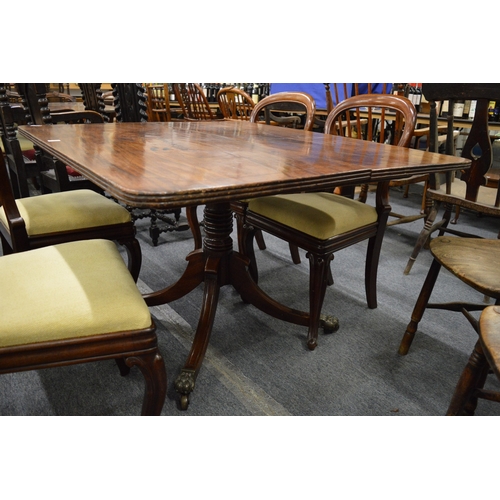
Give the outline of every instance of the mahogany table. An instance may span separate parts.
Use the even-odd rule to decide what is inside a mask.
[[[234,249],[232,240],[233,220],[230,204],[232,200],[276,194],[315,190],[329,190],[338,185],[386,181],[416,174],[467,168],[471,162],[460,158],[311,132],[229,120],[209,122],[127,123],[19,127],[20,133],[35,144],[81,173],[116,198],[132,206],[163,209],[204,205],[204,221],[205,235],[202,248],[193,251],[186,257],[187,267],[178,281],[160,290],[144,296],[149,306],[170,302],[184,296],[204,281],[204,293],[199,322],[188,358],[174,385],[181,396],[181,408],[186,409],[209,342],[221,286],[232,284],[246,302],[277,318],[305,326],[309,324],[309,314],[286,307],[265,294],[251,279],[245,258]]]

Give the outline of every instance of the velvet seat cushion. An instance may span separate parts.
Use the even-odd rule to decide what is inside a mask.
[[[25,222],[28,236],[33,236],[97,226],[125,223],[131,221],[131,216],[128,210],[117,203],[91,190],[82,189],[48,194],[19,199],[16,202],[21,216]],[[0,222],[8,227],[4,210],[0,207]]]
[[[62,339],[77,338],[106,333],[149,328],[152,323],[150,312],[114,243],[107,240],[87,240],[56,245],[0,257],[0,347],[14,346]]]
[[[357,228],[376,222],[378,218],[375,208],[364,203],[331,193],[323,192],[319,193],[304,193],[270,196],[248,200],[248,210],[257,213],[299,231],[321,240],[326,240],[330,238]]]

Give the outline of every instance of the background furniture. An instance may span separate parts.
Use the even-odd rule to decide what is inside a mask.
[[[310,192],[262,197],[248,200],[246,210],[239,217],[238,227],[242,253],[255,263],[252,241],[255,231],[260,229],[305,250],[310,263],[309,304],[310,320],[307,344],[312,351],[317,345],[318,330],[321,325],[331,328],[329,318],[320,316],[326,289],[329,280],[329,267],[335,251],[368,239],[368,245],[365,264],[365,286],[368,308],[377,308],[376,284],[379,256],[387,220],[390,210],[388,199],[388,182],[379,182],[377,188],[376,207],[342,196],[327,192]],[[361,128],[366,126],[359,121],[350,121],[351,111],[358,109],[384,108],[396,110],[404,116],[404,126],[399,144],[406,147],[411,139],[416,120],[416,109],[407,99],[396,96],[371,94],[352,97],[338,104],[329,115],[325,125],[325,133],[351,136],[354,129],[358,131],[356,136],[362,139]],[[373,123],[369,118],[366,127],[371,128]],[[256,272],[251,275],[256,279]]]
[[[116,114],[116,121],[120,123],[131,122],[148,122],[148,115],[147,94],[143,85],[135,83],[111,83]],[[127,205],[126,207],[131,214],[134,221],[146,218],[150,220],[150,225],[149,232],[153,245],[157,246],[160,235],[165,232],[180,231],[189,230],[188,224],[179,224],[181,209],[177,208],[169,210],[159,210],[155,208],[147,208],[143,209]],[[158,221],[164,222],[163,226],[158,225]]]
[[[172,120],[172,116],[170,106],[170,100],[169,87],[167,83],[161,84],[150,84],[146,86],[147,96],[147,106],[148,120],[153,121],[168,122]]]
[[[103,118],[99,113],[92,111],[62,111],[52,115],[49,106],[49,101],[47,97],[45,84],[35,83],[16,83],[17,87],[25,113],[27,123],[31,125],[63,124],[72,123],[103,123]],[[84,177],[77,171],[69,167],[62,162],[44,154],[40,149],[35,147],[35,158],[40,174],[40,188],[43,193],[65,191],[80,189],[90,189],[102,193],[96,185]]]
[[[255,104],[251,96],[241,89],[232,86],[230,87],[225,87],[220,89],[217,94],[217,99],[220,111],[225,119],[236,119],[249,120]]]
[[[201,86],[196,83],[173,83],[172,85],[176,99],[181,109],[183,119],[188,120],[213,120],[217,118],[210,107],[206,96]]]
[[[472,167],[466,171],[447,174],[443,184],[439,175],[434,175],[431,180],[431,189],[427,189],[427,218],[404,272],[408,274],[421,249],[426,244],[432,233],[438,230],[440,235],[447,233],[463,236],[465,234],[449,226],[454,209],[468,209],[487,216],[500,217],[500,192],[498,183],[494,188],[487,187],[487,176],[492,164],[492,148],[488,130],[488,105],[491,100],[500,99],[500,86],[496,84],[423,84],[423,91],[431,105],[430,128],[430,151],[437,151],[438,141],[436,102],[449,100],[449,109],[453,109],[454,101],[459,100],[477,100],[476,110],[472,126],[462,150],[461,157],[472,160]],[[446,154],[455,155],[454,119],[453,113],[448,113],[448,125],[446,143]],[[442,203],[445,209],[442,219],[435,223],[436,216]]]
[[[479,331],[479,336],[468,362],[461,375],[446,414],[450,416],[467,415],[473,415],[476,409],[479,398],[494,401],[500,403],[500,393],[495,391],[483,389],[490,369],[500,380],[500,306],[490,306],[483,311],[480,318]]]

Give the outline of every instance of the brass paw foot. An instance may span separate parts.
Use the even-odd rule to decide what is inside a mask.
[[[195,381],[196,379],[194,370],[183,369],[180,374],[177,378],[175,382],[175,388],[177,392],[181,395],[180,401],[180,405],[182,410],[187,410],[189,403],[189,394],[194,390],[195,386]]]
[[[321,315],[321,316],[320,320],[323,328],[324,333],[335,333],[339,328],[339,322],[338,318],[330,315]]]

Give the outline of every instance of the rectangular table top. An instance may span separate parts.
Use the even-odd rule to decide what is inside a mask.
[[[309,190],[326,190],[338,185],[382,181],[422,173],[468,168],[470,161],[461,158],[335,136],[233,120],[218,120],[206,122],[161,122],[26,126],[19,127],[20,134],[91,180],[118,199],[133,206],[165,208],[230,201],[236,199]]]

